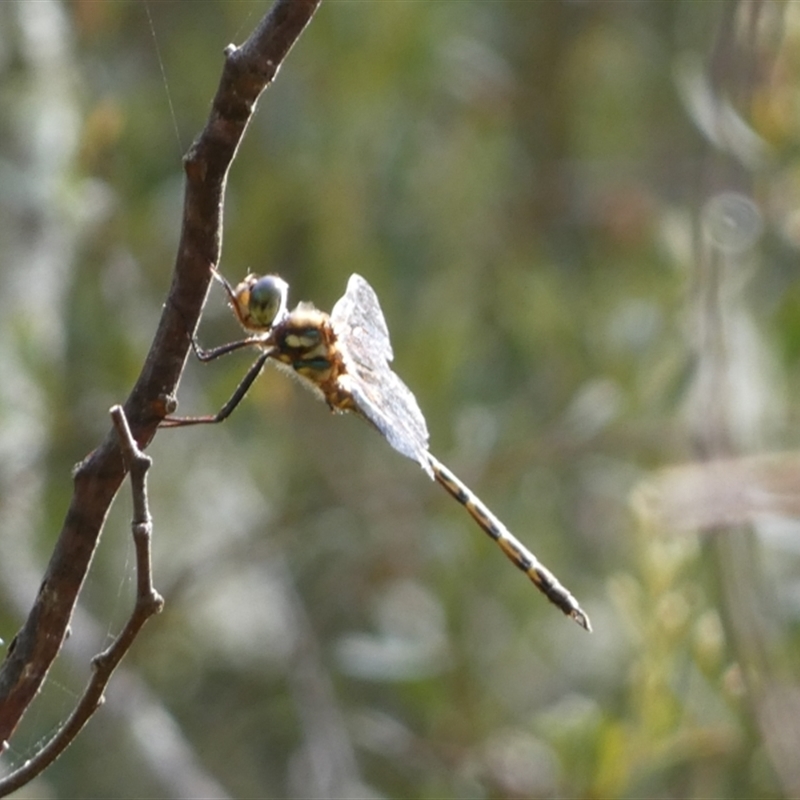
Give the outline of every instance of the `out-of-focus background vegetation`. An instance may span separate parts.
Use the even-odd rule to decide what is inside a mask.
[[[234,282],[249,270],[281,272],[293,295],[329,310],[355,270],[376,287],[392,334],[396,369],[416,394],[429,422],[432,448],[567,585],[590,613],[596,632],[588,636],[537,593],[450,498],[357,418],[335,417],[286,377],[270,369],[225,426],[163,431],[150,448],[156,582],[168,605],[145,629],[101,710],[66,756],[18,797],[699,797],[779,797],[800,795],[800,465],[796,395],[800,349],[800,3],[763,0],[408,2],[326,0],[263,100],[230,176],[222,270]],[[244,41],[267,2],[116,2],[26,0],[0,3],[0,635],[8,645],[34,596],[71,492],[70,469],[109,429],[108,406],[124,399],[138,374],[168,288],[179,228],[182,182],[181,157],[204,123],[228,43]],[[129,496],[124,488],[111,515],[64,653],[1,764],[6,771],[30,756],[64,719],[88,675],[88,659],[121,627],[134,595]],[[180,392],[181,413],[205,413],[221,407],[250,362],[241,354],[210,365],[190,364]],[[200,333],[207,347],[238,336],[223,294],[213,289]]]

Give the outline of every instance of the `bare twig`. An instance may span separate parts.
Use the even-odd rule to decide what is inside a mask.
[[[140,451],[132,435],[121,406],[113,406],[111,413],[115,429],[119,437],[124,463],[130,471],[133,500],[132,530],[135,548],[137,576],[137,589],[135,605],[125,626],[110,646],[92,659],[93,674],[81,698],[65,723],[47,744],[21,767],[0,781],[0,798],[24,785],[50,765],[71,743],[104,701],[103,693],[118,664],[130,648],[147,619],[162,610],[163,600],[152,584],[151,558],[152,521],[148,509],[146,474],[152,462],[150,458]]]
[[[103,707],[103,724],[86,731],[98,743],[108,735],[103,728],[110,718],[129,733],[131,755],[160,787],[163,797],[186,798],[202,797],[206,800],[229,800],[230,794],[212,775],[167,708],[142,677],[123,660],[114,672],[113,695]],[[0,564],[0,605],[6,613],[24,617],[41,578],[41,567],[36,556],[33,535],[35,509],[41,501],[38,483],[23,472],[18,474],[11,485],[5,487],[5,495],[0,505],[0,530],[4,531]],[[107,621],[102,623],[80,604],[75,609],[71,623],[70,647],[62,650],[61,656],[68,658],[72,672],[85,670],[107,633]]]
[[[185,157],[186,187],[181,235],[170,292],[151,349],[136,385],[124,406],[134,439],[143,449],[151,442],[161,419],[175,407],[174,397],[191,342],[186,329],[194,330],[205,300],[213,266],[219,262],[222,234],[222,212],[227,174],[259,96],[276,75],[279,67],[322,0],[277,0],[242,47],[228,46],[223,72],[206,126]],[[77,466],[74,475],[74,492],[65,522],[30,614],[12,643],[0,671],[0,746],[9,739],[41,685],[64,640],[77,598],[95,551],[108,510],[127,471],[117,435],[112,430],[99,447]]]

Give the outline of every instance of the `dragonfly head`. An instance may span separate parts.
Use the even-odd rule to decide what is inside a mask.
[[[267,331],[287,313],[286,308],[288,293],[288,283],[276,275],[261,276],[250,274],[233,289],[223,278],[223,284],[228,294],[234,311],[243,327],[251,331]]]

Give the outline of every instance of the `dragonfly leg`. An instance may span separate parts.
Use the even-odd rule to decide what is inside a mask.
[[[463,505],[480,527],[495,541],[512,563],[527,575],[538,589],[555,605],[590,633],[592,629],[589,618],[572,595],[544,565],[520,542],[510,532],[468,488],[450,470],[429,454],[429,460],[435,478],[459,503]]]
[[[251,346],[256,346],[263,343],[263,337],[254,336],[228,343],[206,350],[199,346],[194,336],[192,336],[191,341],[192,347],[196,357],[202,362],[206,363],[240,349]]]
[[[250,368],[230,398],[217,414],[186,417],[166,417],[161,423],[161,427],[180,427],[199,424],[212,424],[224,421],[237,407],[261,372],[267,360],[273,353],[272,348],[263,351]],[[223,355],[227,352],[239,348],[235,347],[224,351],[225,346],[207,352],[213,353],[223,348],[223,352],[217,355]],[[240,341],[232,344],[244,346]]]
[[[250,346],[256,346],[263,345],[264,335],[252,336],[205,350],[198,344],[195,333],[193,332],[184,319],[185,329],[195,355],[200,361],[206,363],[240,349]],[[212,268],[214,275],[226,285],[226,290],[230,292],[230,285]],[[179,310],[179,315],[183,316]]]

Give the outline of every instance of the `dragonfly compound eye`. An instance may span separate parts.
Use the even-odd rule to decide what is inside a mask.
[[[248,315],[253,324],[259,328],[267,329],[271,327],[275,321],[285,314],[288,288],[287,283],[277,276],[271,275],[259,278],[250,286],[248,308]]]

